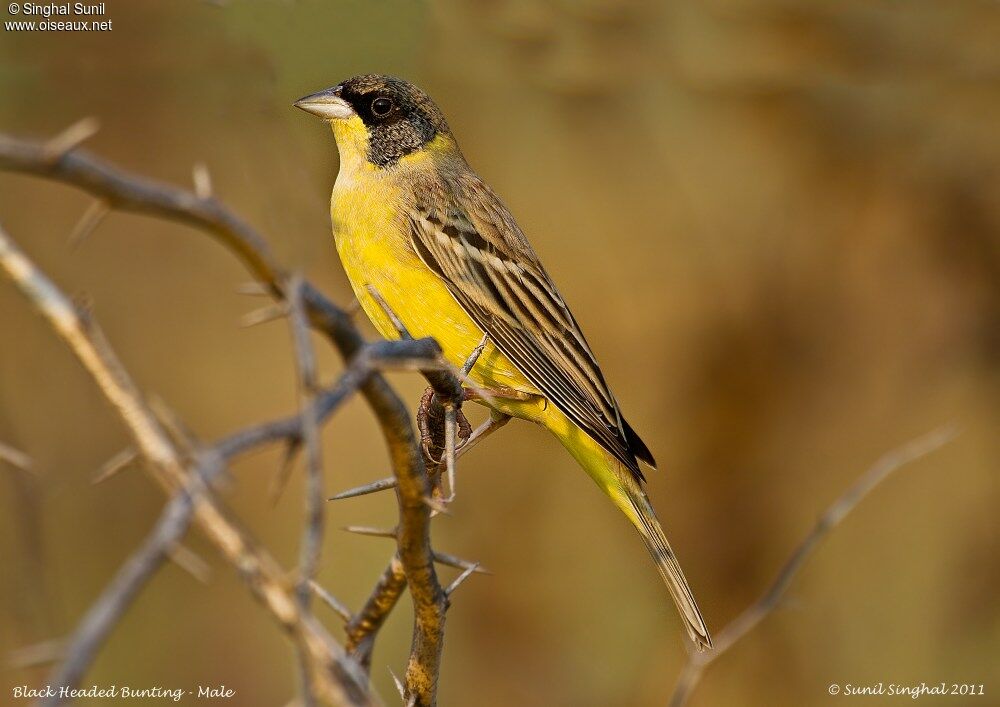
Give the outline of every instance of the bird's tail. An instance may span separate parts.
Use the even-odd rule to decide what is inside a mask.
[[[710,649],[712,644],[710,635],[692,592],[649,501],[643,489],[627,468],[557,410],[549,406],[543,422],[557,437],[603,491],[629,519],[641,535],[677,607],[688,633],[699,650]]]

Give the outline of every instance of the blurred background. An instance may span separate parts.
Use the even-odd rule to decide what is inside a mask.
[[[579,318],[624,409],[661,462],[648,487],[711,627],[716,632],[758,597],[822,510],[881,454],[944,423],[961,426],[957,440],[892,477],[855,511],[810,560],[781,608],[708,670],[693,705],[825,705],[829,683],[983,683],[994,704],[1000,639],[1000,532],[998,528],[1000,435],[1000,6],[981,0],[813,3],[806,0],[529,0],[132,2],[107,0],[110,33],[0,33],[0,131],[45,138],[87,115],[103,124],[87,149],[140,174],[187,186],[196,161],[209,165],[217,195],[263,231],[281,257],[346,306],[352,298],[329,237],[328,195],[338,167],[334,141],[321,122],[290,107],[293,100],[358,73],[391,72],[419,83],[439,102],[471,163],[506,200]],[[681,626],[637,536],[555,441],[525,423],[514,423],[463,460],[458,501],[434,529],[437,548],[480,561],[495,574],[466,583],[449,615],[440,704],[613,707],[663,705],[685,658]],[[200,232],[148,218],[114,214],[75,251],[66,240],[90,199],[68,187],[0,172],[0,217],[11,234],[66,291],[87,295],[112,342],[144,390],[163,398],[205,441],[295,409],[290,337],[282,322],[240,330],[238,317],[260,304],[234,292],[249,277],[231,255]],[[94,487],[92,474],[128,441],[89,377],[9,283],[0,282],[0,439],[35,459],[35,476],[0,468],[0,652],[66,635],[155,520],[163,494],[136,468]],[[111,638],[85,683],[181,686],[226,683],[242,705],[282,705],[294,695],[295,673],[289,645],[196,531],[186,542],[216,568],[207,587],[171,564],[163,569]],[[339,525],[391,525],[395,502],[385,494],[331,504],[321,581],[352,607],[359,606],[392,551],[385,541],[343,534]],[[302,505],[300,470],[274,508],[267,494],[281,455],[277,449],[237,464],[229,503],[288,567],[295,563]],[[355,400],[323,432],[330,493],[387,475],[388,459],[369,411]],[[411,621],[406,597],[378,642],[372,678],[389,705],[395,699],[389,672],[404,669]],[[2,686],[42,683],[45,670],[7,668]],[[393,377],[415,407],[423,385],[412,376]],[[338,361],[320,346],[325,381],[339,372]]]

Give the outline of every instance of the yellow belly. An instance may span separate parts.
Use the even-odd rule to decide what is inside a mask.
[[[483,332],[452,296],[443,281],[422,263],[411,247],[408,234],[387,190],[342,188],[339,182],[331,201],[336,247],[346,273],[361,306],[381,335],[392,340],[399,336],[388,315],[368,290],[369,284],[375,288],[414,338],[431,337],[437,340],[449,362],[458,367],[462,366],[483,337]],[[506,388],[534,394],[539,392],[502,353],[488,343],[469,376],[476,385],[487,389]],[[493,405],[505,413],[537,421],[546,407],[539,399],[527,404]]]

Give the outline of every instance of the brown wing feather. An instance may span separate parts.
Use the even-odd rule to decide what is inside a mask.
[[[436,185],[433,192],[437,198],[417,204],[410,216],[413,247],[424,263],[444,280],[455,299],[489,337],[495,346],[558,408],[625,465],[639,480],[643,478],[635,457],[654,465],[654,460],[645,444],[624,420],[596,360],[577,323],[510,213],[490,188],[474,176],[464,175]]]

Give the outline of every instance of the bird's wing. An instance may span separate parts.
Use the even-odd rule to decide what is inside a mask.
[[[426,199],[416,204],[409,214],[413,248],[424,263],[443,280],[459,304],[485,332],[492,342],[553,404],[620,461],[639,479],[643,478],[635,457],[654,465],[653,457],[644,443],[621,416],[618,405],[579,326],[509,212],[496,195],[478,178],[466,177],[445,186],[436,185]]]

